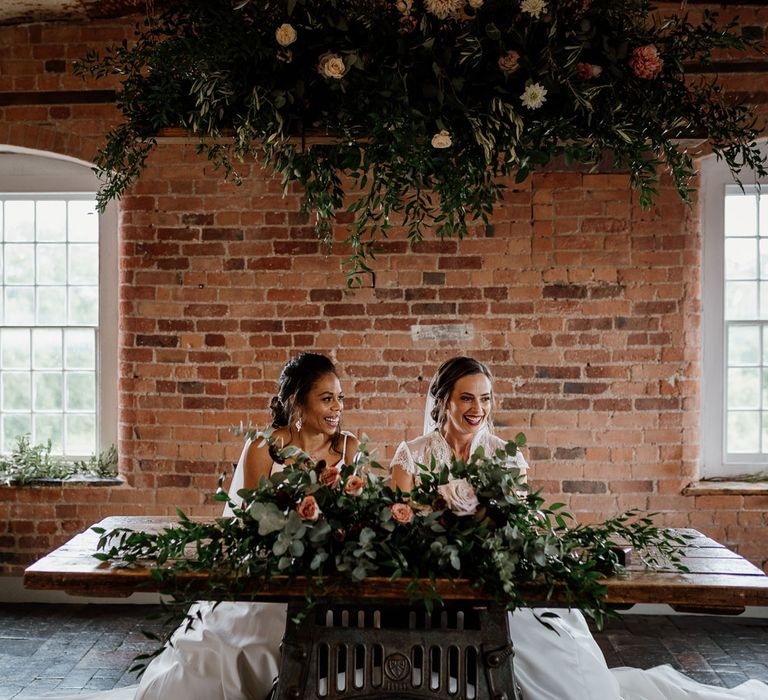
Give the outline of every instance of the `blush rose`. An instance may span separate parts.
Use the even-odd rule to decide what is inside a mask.
[[[318,474],[318,482],[323,485],[327,486],[330,488],[336,488],[340,484],[341,478],[341,469],[337,466],[330,466],[325,468]]]
[[[315,521],[317,520],[321,512],[316,500],[311,494],[303,498],[296,510],[296,511],[302,520]]]
[[[318,72],[323,76],[327,78],[340,79],[345,75],[347,69],[341,56],[332,52],[327,52],[320,56],[318,64]]]
[[[474,515],[477,511],[480,505],[473,487],[466,479],[456,479],[438,487],[438,492],[445,501],[449,510],[457,516]]]
[[[643,79],[649,80],[655,78],[661,71],[663,64],[663,60],[659,55],[658,50],[655,45],[649,44],[634,49],[629,60],[629,64],[637,77]]]
[[[344,486],[344,492],[348,495],[357,497],[361,495],[365,486],[365,482],[363,478],[356,475],[351,475]]]
[[[390,506],[390,510],[394,521],[400,524],[408,524],[413,520],[414,514],[413,510],[407,504],[401,503],[396,503]]]

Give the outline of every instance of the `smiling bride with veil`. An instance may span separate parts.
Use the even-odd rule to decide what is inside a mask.
[[[510,615],[510,634],[515,650],[515,674],[525,700],[768,700],[768,685],[756,680],[750,680],[731,690],[698,683],[668,666],[661,666],[648,670],[629,668],[609,669],[582,613],[577,610],[522,608]],[[399,444],[391,464],[392,481],[404,491],[410,491],[422,465],[450,463],[452,457],[467,459],[480,447],[488,454],[504,447],[505,441],[493,434],[493,376],[483,362],[467,357],[454,357],[441,364],[430,384],[427,395],[422,436]],[[529,467],[519,451],[509,461],[509,466],[525,473]],[[551,630],[536,618],[544,612],[556,613],[556,617],[546,618]]]

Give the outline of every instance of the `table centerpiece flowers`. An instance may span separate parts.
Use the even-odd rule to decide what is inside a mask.
[[[677,550],[686,542],[679,534],[654,526],[651,516],[632,511],[598,524],[577,524],[560,503],[546,505],[541,493],[529,491],[520,471],[509,463],[525,440],[523,433],[491,455],[479,448],[468,460],[452,459],[450,463],[423,465],[421,475],[410,494],[392,488],[364,447],[354,464],[337,467],[313,460],[292,446],[275,453],[290,463],[252,490],[241,490],[233,501],[223,489],[223,474],[215,499],[230,505],[233,515],[196,523],[179,510],[179,523],[159,533],[99,529],[99,551],[93,556],[122,566],[149,565],[158,588],[172,594],[181,607],[197,600],[249,600],[250,592],[290,582],[303,584],[308,604],[332,590],[354,590],[355,585],[375,586],[377,581],[404,581],[409,603],[423,602],[429,609],[442,603],[437,584],[442,580],[466,579],[508,610],[551,602],[581,609],[600,624],[610,612],[602,579],[624,570],[616,545],[629,545],[651,566],[662,564],[685,570]],[[184,589],[179,574],[205,571],[205,585]],[[255,440],[269,440],[269,433],[253,433]]]

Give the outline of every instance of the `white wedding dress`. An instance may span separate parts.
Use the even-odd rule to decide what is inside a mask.
[[[728,689],[700,684],[666,665],[646,670],[627,668],[609,668],[580,611],[557,609],[537,609],[538,615],[549,610],[559,617],[546,619],[557,630],[557,634],[538,622],[530,609],[520,609],[510,615],[510,631],[515,651],[514,663],[516,676],[522,690],[523,700],[768,700],[768,685],[756,680],[747,681],[736,688]],[[411,441],[400,443],[391,463],[418,478],[418,464],[429,465],[433,456],[437,463],[450,463],[451,449],[441,434],[435,430]],[[470,455],[480,446],[488,455],[505,446],[505,442],[485,428],[475,436],[470,449]],[[527,472],[528,466],[520,451],[509,459],[509,465]]]
[[[167,647],[148,667],[138,685],[83,695],[46,694],[44,700],[264,700],[279,669],[280,649],[287,610],[283,604],[226,602],[214,607],[213,603],[203,602],[196,605],[202,617],[189,632],[183,626],[174,634],[172,647]],[[768,700],[768,686],[758,681],[750,681],[730,690],[698,684],[667,666],[658,667],[647,671],[625,668],[609,670],[581,612],[553,610],[560,616],[547,621],[558,630],[559,635],[540,624],[530,610],[522,609],[511,616],[511,634],[515,649],[515,669],[525,700]],[[415,471],[415,462],[429,464],[432,453],[440,461],[450,457],[450,450],[440,434],[434,433],[400,445],[393,462]],[[504,441],[483,430],[475,439],[472,450],[481,445],[488,451],[504,446]],[[248,444],[246,443],[230,488],[231,497],[242,487],[243,467]],[[526,469],[525,461],[519,452],[513,465]],[[272,469],[282,469],[277,463]]]

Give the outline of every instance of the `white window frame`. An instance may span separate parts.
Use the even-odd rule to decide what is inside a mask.
[[[733,476],[761,471],[768,467],[768,455],[738,455],[728,456],[725,452],[725,390],[726,356],[724,306],[725,268],[724,249],[725,199],[726,187],[734,185],[733,176],[725,163],[710,155],[701,162],[700,215],[702,238],[702,265],[701,269],[702,309],[701,316],[702,332],[701,397],[701,477]],[[753,173],[744,171],[739,177],[743,185],[756,185],[758,181]],[[764,142],[761,147],[765,153],[768,145]],[[766,188],[768,194],[768,182],[762,181]]]
[[[117,385],[118,313],[118,213],[116,204],[110,203],[104,213],[99,216],[99,322],[96,372],[97,392],[97,449],[102,451],[117,443],[118,408]],[[90,163],[63,155],[0,144],[0,191],[8,193],[41,194],[96,192],[100,185]]]

